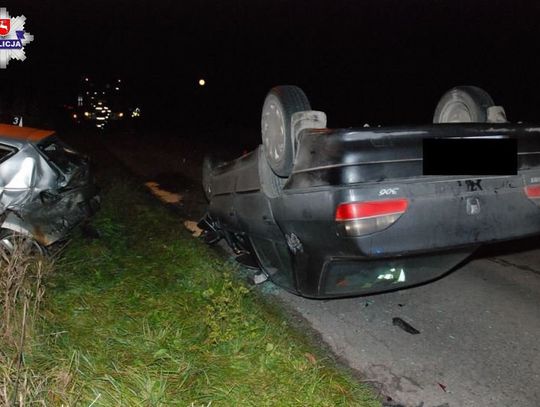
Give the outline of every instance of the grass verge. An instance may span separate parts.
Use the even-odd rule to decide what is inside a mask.
[[[27,364],[25,356],[34,336],[36,323],[39,319],[40,308],[45,290],[43,282],[47,275],[52,269],[52,261],[41,256],[32,255],[32,243],[22,236],[6,238],[9,244],[0,246],[0,406],[22,406],[26,404],[26,400],[36,400],[35,396],[41,392],[46,380],[31,370]]]
[[[32,401],[47,405],[120,406],[294,406],[380,406],[372,391],[326,360],[319,359],[298,333],[252,291],[235,278],[235,268],[184,231],[178,218],[151,197],[132,179],[115,178],[104,188],[102,209],[95,219],[95,225],[102,235],[99,239],[76,237],[56,264],[56,273],[49,280],[39,335],[34,336],[25,356],[25,365],[44,380]]]

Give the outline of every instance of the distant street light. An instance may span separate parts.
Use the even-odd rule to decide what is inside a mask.
[[[198,82],[199,86],[205,86],[206,82],[205,80],[201,78]]]

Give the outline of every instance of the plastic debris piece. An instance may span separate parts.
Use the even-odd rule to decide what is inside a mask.
[[[185,221],[184,223],[184,227],[192,233],[192,236],[197,237],[199,237],[201,234],[203,230],[201,229],[197,226],[197,222],[191,221]]]
[[[392,325],[397,326],[406,332],[414,335],[419,334],[420,334],[420,331],[419,331],[411,325],[402,319],[398,317],[394,317],[392,320]]]
[[[153,181],[145,182],[146,187],[149,188],[152,193],[153,194],[162,201],[170,204],[181,203],[183,197],[179,194],[170,192],[162,189],[158,183]]]
[[[257,272],[259,273],[254,273],[248,276],[248,282],[253,285],[258,285],[263,283],[267,281],[268,280],[268,276],[265,273],[261,272]]]

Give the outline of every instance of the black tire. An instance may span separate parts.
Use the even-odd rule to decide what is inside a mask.
[[[202,185],[206,199],[209,201],[211,200],[213,192],[211,182],[211,174],[214,169],[218,166],[224,163],[225,161],[214,156],[209,155],[205,155],[203,159],[202,170]]]
[[[259,155],[258,160],[258,166],[259,178],[261,186],[261,189],[266,196],[270,198],[275,198],[281,195],[283,187],[287,180],[287,178],[280,177],[275,174],[270,166],[266,157],[266,153],[264,145],[261,145],[258,152]]]
[[[467,122],[484,123],[488,121],[488,108],[494,106],[493,100],[489,94],[481,88],[473,86],[458,86],[447,91],[440,100],[435,110],[433,119],[433,123],[462,123]]]
[[[36,241],[35,239],[29,236],[21,234],[11,230],[5,229],[0,229],[0,250],[6,255],[11,255],[15,253],[32,256],[44,256],[48,254],[47,249]]]
[[[261,133],[263,146],[265,147],[265,155],[269,165],[274,173],[281,177],[288,177],[291,173],[294,159],[293,154],[293,143],[291,131],[291,118],[293,114],[299,111],[311,110],[310,104],[305,94],[299,87],[291,85],[284,85],[272,88],[266,97],[263,106],[261,118]]]

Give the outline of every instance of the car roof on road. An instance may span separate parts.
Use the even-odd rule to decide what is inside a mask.
[[[13,139],[19,141],[38,142],[47,137],[54,134],[55,132],[51,130],[46,130],[27,127],[21,127],[12,125],[4,124],[0,124],[0,138],[7,139]]]

